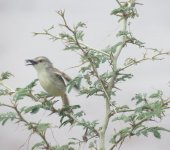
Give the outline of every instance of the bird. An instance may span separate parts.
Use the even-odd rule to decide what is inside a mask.
[[[66,85],[64,79],[69,82],[69,81],[73,80],[68,75],[56,68],[54,68],[52,63],[47,57],[43,56],[40,56],[33,59],[27,59],[26,61],[26,65],[32,65],[35,69],[37,73],[38,79],[42,87],[47,93],[50,96],[59,97],[57,96],[61,97],[62,101],[63,107],[67,106],[71,105],[70,104],[66,91]],[[79,87],[75,85],[75,88],[78,89],[79,89]]]

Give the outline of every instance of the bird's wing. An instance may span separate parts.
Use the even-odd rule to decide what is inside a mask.
[[[55,72],[56,77],[65,85],[64,79],[62,77],[59,73]]]
[[[60,75],[62,79],[62,77],[68,82],[69,82],[73,79],[72,78],[63,72],[56,68],[53,68],[56,70],[54,72],[59,75]],[[74,88],[77,88],[75,89],[79,90],[79,85],[78,87],[75,83]]]
[[[55,73],[61,76],[68,82],[72,80],[71,77],[68,76],[68,75],[56,68],[55,69]]]

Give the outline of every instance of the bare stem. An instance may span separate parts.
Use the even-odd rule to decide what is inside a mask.
[[[126,36],[122,36],[122,42],[121,40],[122,44],[118,47],[117,52],[117,53],[114,57],[113,54],[111,54],[112,64],[111,63],[114,73],[108,85],[108,89],[107,90],[109,94],[109,95],[106,101],[105,106],[105,111],[106,109],[105,116],[103,122],[101,131],[100,132],[99,149],[101,150],[105,150],[105,134],[109,123],[110,113],[111,110],[110,109],[111,92],[113,87],[114,87],[114,85],[116,77],[117,60],[122,50],[125,45],[126,38],[124,37]],[[123,22],[123,27],[122,31],[125,32],[127,29],[127,19],[128,18],[124,17]],[[119,3],[118,3],[119,5],[121,4]]]
[[[144,57],[138,60],[136,60],[132,63],[128,64],[127,66],[123,67],[118,70],[119,72],[124,70],[130,67],[138,64],[144,61],[151,60],[162,60],[162,58],[157,58],[160,56],[169,55],[169,52],[160,52],[150,57],[148,57],[144,56]]]
[[[99,148],[100,150],[104,150],[105,148],[105,133],[108,126],[110,114],[110,97],[108,93],[107,88],[104,83],[100,77],[97,69],[96,66],[95,66],[92,58],[88,57],[88,60],[92,67],[93,73],[94,71],[94,76],[96,76],[96,77],[101,84],[102,88],[105,98],[105,115],[102,125],[101,130],[99,132]],[[90,49],[85,45],[79,42],[78,38],[77,37],[76,31],[75,30],[70,28],[68,25],[64,16],[64,12],[60,12],[59,15],[62,17],[64,24],[63,26],[67,29],[72,33],[74,37],[75,43],[83,53],[83,55],[85,55],[86,56],[90,50],[98,52],[100,52],[93,49]],[[101,53],[108,56],[108,54],[107,54],[103,52]]]
[[[0,80],[0,85],[7,89],[9,92],[14,93],[15,93],[15,89],[14,91],[13,89],[9,87],[1,81]]]
[[[122,37],[121,43],[123,43],[118,47],[116,51],[118,53],[115,55],[112,54],[112,52],[110,57],[112,61],[112,68],[114,73],[112,77],[109,82],[108,86],[107,91],[109,94],[107,100],[106,98],[105,109],[105,116],[103,121],[102,128],[100,132],[99,146],[99,150],[105,150],[105,134],[109,123],[110,113],[111,112],[110,107],[111,93],[112,89],[114,86],[115,81],[116,77],[117,65],[117,60],[122,50],[125,45],[126,41],[126,38],[124,34]],[[126,32],[127,28],[127,18],[124,14],[123,23],[123,27],[122,32]],[[117,1],[120,6],[121,6],[120,2],[118,1]]]

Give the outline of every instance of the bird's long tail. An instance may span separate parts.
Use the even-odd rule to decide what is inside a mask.
[[[66,93],[65,92],[62,96],[61,94],[61,98],[62,100],[63,106],[69,106],[70,105],[68,97]]]

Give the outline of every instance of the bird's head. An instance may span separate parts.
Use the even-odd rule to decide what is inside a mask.
[[[30,65],[34,66],[34,68],[38,71],[40,71],[46,69],[50,67],[52,67],[52,63],[51,62],[48,58],[43,56],[38,56],[40,57],[37,57],[33,59],[27,59],[26,61],[26,65]]]

